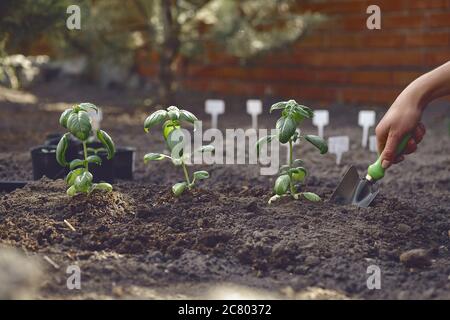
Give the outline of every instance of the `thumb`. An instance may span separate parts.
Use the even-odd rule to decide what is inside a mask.
[[[386,169],[392,164],[393,164],[396,157],[396,151],[397,147],[399,144],[401,139],[401,135],[396,132],[390,131],[388,135],[385,147],[381,154],[381,163],[383,168]]]

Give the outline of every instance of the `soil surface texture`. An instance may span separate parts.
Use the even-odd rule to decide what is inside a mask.
[[[341,166],[336,166],[334,155],[321,155],[313,147],[303,144],[297,147],[296,156],[303,159],[310,173],[302,190],[316,192],[324,201],[319,203],[285,198],[269,206],[275,176],[261,176],[258,165],[231,165],[193,166],[188,170],[203,169],[210,171],[210,178],[199,183],[195,189],[174,199],[170,185],[183,180],[182,170],[165,161],[143,164],[142,157],[146,152],[164,152],[165,145],[157,130],[148,134],[143,132],[143,120],[154,108],[140,108],[140,100],[132,95],[80,88],[67,94],[70,89],[54,83],[55,89],[35,88],[25,102],[8,93],[0,101],[0,181],[32,180],[30,148],[43,142],[47,134],[62,131],[58,124],[59,113],[79,97],[103,107],[104,121],[102,125],[119,146],[131,146],[137,149],[134,181],[117,181],[111,194],[97,193],[67,197],[65,181],[42,178],[10,193],[0,193],[0,244],[15,247],[27,256],[36,258],[43,272],[38,285],[36,298],[223,298],[228,297],[310,299],[323,298],[346,299],[450,299],[450,140],[447,121],[450,109],[437,107],[427,113],[424,119],[428,132],[418,151],[400,164],[390,168],[379,184],[381,191],[370,208],[331,204],[328,200],[349,165],[354,163],[363,177],[368,165],[376,159],[376,154],[360,148],[362,129],[357,126],[358,107],[333,106],[330,110],[330,125],[325,128],[325,136],[349,135],[352,149],[344,154]],[[243,99],[231,98],[227,102],[227,111],[220,119],[220,128],[248,128],[251,123]],[[187,96],[183,105],[205,120],[204,127],[209,128],[209,118],[203,112],[203,96]],[[77,264],[81,271],[82,290],[68,290],[66,267]],[[374,270],[380,270],[382,288],[370,291],[367,284]],[[277,116],[263,115],[259,121],[261,128],[272,128]],[[315,133],[315,127],[305,122],[304,133]],[[378,108],[376,117],[381,118],[384,111]],[[284,162],[285,148],[281,148]]]

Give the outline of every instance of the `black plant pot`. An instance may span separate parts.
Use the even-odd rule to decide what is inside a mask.
[[[25,186],[27,182],[25,181],[0,181],[0,192],[6,192],[8,193],[13,191],[19,188],[21,188]]]
[[[112,160],[107,160],[106,158],[106,162],[102,157],[102,165],[107,162],[112,162],[113,168],[113,176],[115,179],[132,180],[133,176],[135,160],[135,148],[129,147],[117,147],[116,152]],[[87,144],[87,147],[96,149],[103,148],[102,142],[92,142]],[[103,181],[110,182],[105,180]]]
[[[115,178],[119,179],[128,180],[132,180],[133,176],[135,161],[135,148],[127,147],[119,147],[116,149],[116,153],[113,159],[114,174]]]
[[[93,176],[93,181],[97,183],[102,182],[114,183],[115,179],[114,178],[114,174],[113,159],[109,160],[107,158],[107,152],[100,151],[96,154],[102,159],[101,166],[94,163],[89,163],[89,171]],[[82,150],[77,158],[84,159],[84,154]],[[88,147],[93,147],[90,143]],[[97,148],[96,146],[93,148]]]
[[[37,180],[44,176],[53,179],[65,178],[65,175],[69,172],[68,168],[61,167],[58,163],[56,159],[56,146],[52,145],[46,145],[42,146],[38,146],[31,149],[31,153],[33,170],[33,179]]]
[[[66,160],[69,162],[77,158],[79,150],[82,149],[82,145],[79,141],[75,139],[70,135],[69,136],[69,142],[68,147],[66,153]],[[58,133],[54,133],[52,134],[48,134],[46,138],[45,145],[51,146],[50,145],[56,146],[60,140],[63,135],[63,134]]]

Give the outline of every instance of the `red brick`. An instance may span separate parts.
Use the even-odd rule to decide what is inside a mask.
[[[443,64],[449,61],[450,61],[450,49],[443,51],[435,51],[427,52],[424,59],[425,61],[424,65],[435,67],[439,65]]]
[[[426,9],[449,8],[450,6],[450,1],[448,0],[408,0],[408,2],[407,7],[413,9]]]
[[[417,34],[413,33],[405,37],[405,45],[413,47],[448,47],[450,44],[450,36],[448,32],[444,33],[427,33]]]
[[[428,27],[434,28],[441,27],[450,27],[450,10],[446,10],[445,12],[434,12],[427,15],[425,22],[425,26]]]
[[[425,17],[423,12],[414,14],[411,13],[407,14],[401,13],[393,15],[382,15],[381,22],[381,30],[392,29],[404,29],[423,28],[425,25]]]
[[[350,73],[350,82],[353,84],[378,85],[387,85],[391,84],[392,80],[392,76],[391,72],[369,71],[365,71],[367,72],[354,72]]]
[[[415,79],[422,75],[422,72],[416,72],[400,71],[396,71],[398,72],[393,72],[393,84],[399,86],[405,86],[407,85]]]

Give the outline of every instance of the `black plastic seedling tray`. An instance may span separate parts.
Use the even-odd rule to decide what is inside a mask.
[[[0,181],[0,192],[6,192],[8,193],[20,188],[24,187],[27,183],[26,181]]]

